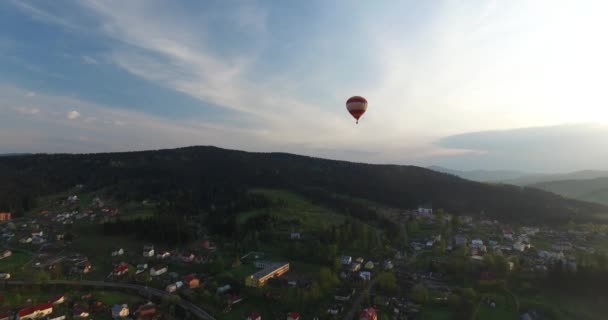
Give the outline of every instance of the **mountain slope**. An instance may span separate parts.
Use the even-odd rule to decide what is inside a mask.
[[[574,180],[552,181],[529,185],[532,187],[541,189],[568,197],[580,200],[592,202],[596,202],[601,204],[608,205],[608,178],[595,178],[597,179],[579,180]]]
[[[473,170],[467,171],[450,169],[438,166],[430,166],[429,169],[434,171],[451,174],[469,180],[481,182],[493,182],[504,183],[523,186],[546,182],[569,180],[583,180],[594,179],[604,177],[608,177],[608,171],[596,170],[584,170],[566,173],[544,174],[532,173],[528,173],[520,171],[502,170]]]
[[[450,169],[438,166],[430,166],[429,169],[434,171],[451,174],[466,179],[474,181],[483,182],[493,182],[511,180],[518,179],[524,177],[528,175],[528,173],[518,171],[502,170],[473,170],[467,171]]]
[[[32,207],[32,198],[65,190],[77,184],[83,184],[90,190],[105,189],[124,200],[140,200],[152,197],[171,200],[184,207],[179,212],[198,212],[215,207],[221,203],[232,208],[244,189],[256,188],[286,189],[325,202],[339,201],[334,195],[342,195],[358,199],[365,199],[396,208],[412,208],[423,203],[431,203],[437,208],[443,208],[456,214],[478,214],[483,211],[487,216],[506,220],[541,224],[566,222],[571,219],[589,221],[608,211],[608,207],[564,198],[538,189],[505,185],[491,185],[470,181],[450,175],[414,166],[374,165],[328,160],[282,153],[252,153],[208,147],[191,147],[178,149],[137,152],[70,155],[61,154],[0,157],[0,209],[7,208],[19,213]]]

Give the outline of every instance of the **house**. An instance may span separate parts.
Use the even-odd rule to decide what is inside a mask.
[[[377,314],[376,310],[372,307],[368,307],[370,308],[365,309],[360,313],[359,318],[361,320],[377,320]]]
[[[331,315],[337,315],[342,312],[343,308],[341,305],[332,305],[329,309],[328,307],[327,313]]]
[[[161,265],[153,267],[150,270],[150,275],[153,276],[159,276],[167,272],[168,271],[168,267],[165,265]]]
[[[368,261],[364,266],[364,268],[368,270],[372,270],[374,267],[375,266],[373,262],[372,261]]]
[[[126,317],[130,314],[129,309],[127,304],[124,304],[120,305],[116,304],[112,307],[111,311],[112,317],[115,318],[122,318]]]
[[[155,314],[156,312],[156,306],[153,302],[149,302],[145,304],[140,306],[139,307],[134,313],[137,317],[147,317]]]
[[[154,257],[155,252],[154,250],[154,246],[150,245],[146,246],[144,246],[142,255],[145,257],[149,258]]]
[[[52,313],[53,311],[53,306],[49,303],[44,303],[46,304],[41,304],[30,307],[23,308],[17,311],[18,319],[22,320],[29,319],[36,319],[44,317]]]
[[[179,281],[178,282],[170,284],[166,286],[165,291],[172,293],[179,289],[183,286],[183,282]]]
[[[261,320],[261,315],[259,313],[255,312],[251,312],[246,319],[247,320]]]
[[[63,233],[59,233],[55,235],[56,240],[59,241],[64,240],[65,236],[65,234]]]
[[[290,235],[290,239],[293,240],[297,240],[301,239],[301,234],[298,232],[292,232]]]
[[[268,279],[281,276],[288,271],[290,266],[289,263],[271,263],[261,270],[246,278],[245,281],[245,285],[252,287],[260,287],[264,285]]]
[[[73,196],[68,196],[67,201],[70,202],[74,202],[78,201],[78,196],[76,195],[71,195]]]
[[[429,248],[431,248],[433,245],[433,241],[427,241],[426,243],[426,247]]]
[[[167,251],[165,251],[156,255],[157,259],[165,259],[171,256],[171,253]]]
[[[1,252],[0,253],[0,260],[4,259],[5,258],[10,257],[12,255],[12,251],[10,250],[5,250]]]
[[[365,260],[364,259],[363,257],[359,257],[354,261],[358,263],[363,264]]]
[[[32,238],[30,237],[25,237],[27,238],[23,238],[19,240],[20,243],[25,244],[30,243],[32,242]]]
[[[0,312],[0,320],[11,320],[12,318],[12,314],[7,312]]]
[[[473,222],[473,218],[470,216],[459,216],[459,219],[460,223],[465,224],[471,224]]]
[[[217,288],[216,292],[217,294],[221,294],[225,293],[233,288],[228,284]]]
[[[83,309],[79,308],[75,308],[73,312],[74,319],[75,318],[85,318],[89,317],[89,312],[88,312]]]
[[[384,269],[389,270],[393,269],[394,265],[393,265],[392,261],[389,260],[385,260],[383,265],[384,267]]]
[[[92,265],[89,261],[85,261],[80,263],[79,263],[72,269],[74,273],[85,274],[90,273],[92,269]],[[128,271],[128,267],[127,265],[127,269]]]
[[[195,255],[191,253],[185,253],[180,256],[180,259],[184,262],[188,263],[192,262],[195,258]]]
[[[523,242],[517,242],[513,244],[513,248],[514,250],[522,252],[530,248],[530,244]]]
[[[124,250],[121,248],[120,248],[117,250],[112,251],[111,256],[113,257],[118,256],[122,256],[124,254]]]
[[[357,262],[356,262],[352,264],[351,263],[350,270],[352,272],[356,272],[360,270],[361,268],[361,264]]]
[[[144,272],[148,267],[148,265],[146,264],[139,264],[138,263],[137,268],[135,273],[136,275]]]
[[[417,213],[419,216],[428,217],[432,217],[433,211],[432,205],[420,205],[422,206],[418,206]]]
[[[119,276],[127,273],[129,269],[129,265],[126,263],[123,262],[114,268],[112,275]]]
[[[514,234],[512,228],[508,227],[506,227],[502,229],[503,237],[504,238],[509,240],[513,240],[513,236]]]
[[[338,301],[347,301],[351,299],[355,292],[355,289],[341,288],[343,289],[339,289],[334,296],[334,299]]]
[[[11,274],[7,272],[0,272],[0,280],[7,280],[11,278]]]
[[[371,279],[371,272],[367,271],[361,271],[359,274],[360,278],[361,278],[366,281],[372,280]]]
[[[457,235],[455,236],[454,237],[454,246],[456,247],[460,247],[464,246],[467,242],[467,237],[463,235]]]
[[[46,242],[46,239],[37,236],[32,238],[32,244],[34,244],[38,245],[42,244]]]
[[[0,222],[5,221],[11,220],[12,216],[10,212],[0,212]]]
[[[296,312],[292,312],[288,314],[287,319],[288,320],[299,320],[301,315],[299,314],[301,313]]]
[[[479,248],[483,246],[484,245],[482,240],[478,239],[473,239],[471,243],[471,247],[474,247]]]
[[[350,265],[352,262],[352,257],[350,256],[343,256],[342,255],[341,260],[342,265]]]
[[[199,287],[200,285],[200,281],[195,275],[191,274],[186,276],[183,281],[185,285],[189,288],[193,289]]]
[[[50,299],[49,299],[48,303],[52,303],[50,304],[55,305],[61,304],[65,302],[65,296],[63,295],[59,295],[55,296]]]

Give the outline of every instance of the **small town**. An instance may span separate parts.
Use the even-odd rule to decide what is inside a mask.
[[[196,238],[185,245],[171,246],[139,240],[129,236],[96,234],[99,226],[121,220],[138,219],[150,213],[153,205],[146,201],[119,209],[98,196],[72,194],[67,197],[53,199],[48,207],[25,217],[13,218],[9,212],[0,213],[0,237],[3,241],[0,253],[0,274],[4,294],[0,294],[0,320],[25,319],[239,319],[250,320],[273,319],[355,319],[366,320],[389,319],[441,319],[441,311],[460,308],[470,299],[474,311],[482,319],[489,317],[498,319],[517,318],[532,320],[545,310],[533,305],[520,314],[516,314],[517,295],[507,287],[505,279],[524,279],[528,277],[549,277],[556,272],[576,272],[581,264],[588,263],[596,252],[596,246],[608,240],[606,230],[594,230],[592,225],[564,228],[513,226],[494,220],[452,215],[428,205],[405,211],[384,210],[383,214],[399,227],[400,232],[390,247],[383,244],[385,235],[368,225],[346,220],[323,230],[300,223],[288,224],[250,239],[249,243],[239,248],[225,238],[209,236],[193,221],[191,227]],[[341,233],[335,243],[326,248],[316,247],[323,238]],[[321,261],[306,256],[309,248],[319,253]],[[315,211],[313,207],[303,207],[304,211]]]

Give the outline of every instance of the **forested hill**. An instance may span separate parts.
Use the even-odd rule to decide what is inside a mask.
[[[60,192],[81,183],[89,190],[103,189],[124,200],[139,200],[150,198],[174,200],[180,204],[180,214],[194,213],[221,204],[231,203],[247,189],[257,187],[285,189],[302,194],[317,201],[328,203],[338,199],[365,199],[396,208],[412,208],[425,203],[432,203],[435,208],[443,208],[451,213],[476,215],[483,211],[489,217],[520,222],[548,224],[565,222],[569,220],[590,221],[608,212],[605,206],[567,199],[541,190],[504,185],[491,185],[464,180],[455,176],[413,166],[373,165],[330,160],[280,153],[252,153],[209,147],[190,147],[177,149],[137,152],[71,155],[65,154],[0,157],[0,211],[9,209],[18,214],[31,209],[39,196]]]

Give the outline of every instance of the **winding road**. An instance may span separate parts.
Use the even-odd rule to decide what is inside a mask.
[[[162,290],[134,284],[129,284],[109,282],[99,281],[84,281],[61,280],[50,280],[44,283],[52,286],[52,284],[72,286],[86,286],[110,288],[115,288],[137,290],[139,294],[144,294],[154,296],[159,298],[163,296],[168,296],[170,294]],[[193,315],[200,319],[207,320],[215,320],[215,318],[198,306],[188,301],[182,299],[176,304],[188,311]],[[40,283],[29,281],[12,280],[4,283],[7,285],[42,285]]]

